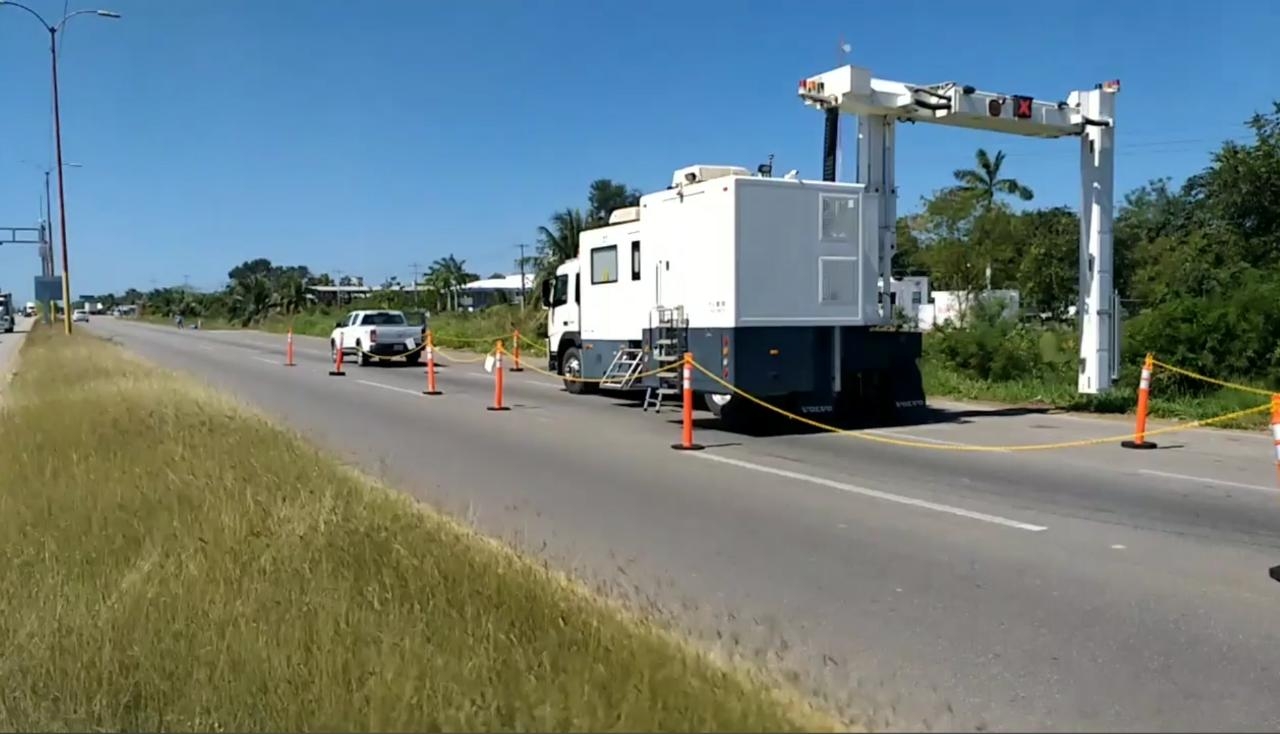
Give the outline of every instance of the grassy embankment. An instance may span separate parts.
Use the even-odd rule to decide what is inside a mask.
[[[974,378],[948,364],[936,355],[927,353],[921,361],[926,396],[1030,406],[1043,406],[1063,410],[1110,414],[1133,413],[1136,409],[1136,391],[1139,375],[1139,364],[1126,365],[1122,370],[1119,383],[1111,392],[1100,395],[1082,395],[1077,392],[1076,375],[1068,369],[1048,370],[1034,378],[1019,380],[985,380]],[[1157,368],[1152,381],[1148,414],[1154,418],[1173,420],[1203,420],[1267,403],[1267,397],[1226,388],[1211,388],[1206,391],[1193,391],[1183,382]],[[1255,429],[1267,427],[1270,416],[1264,412],[1215,425],[1221,427]],[[1237,381],[1246,384],[1248,380]]]
[[[719,666],[690,645],[590,594],[562,577],[340,466],[293,435],[195,383],[147,365],[102,341],[40,329],[30,336],[0,417],[0,729],[68,729],[338,730],[789,729],[831,726],[830,719],[755,673]]]

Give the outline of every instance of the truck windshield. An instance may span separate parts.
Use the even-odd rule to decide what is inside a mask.
[[[406,325],[405,317],[399,313],[373,313],[364,315],[362,321],[362,325]]]

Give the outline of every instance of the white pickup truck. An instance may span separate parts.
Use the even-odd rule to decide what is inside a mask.
[[[331,357],[335,359],[339,343],[345,356],[356,356],[361,367],[373,360],[372,355],[383,357],[403,356],[408,363],[413,364],[420,360],[427,327],[425,322],[421,325],[410,325],[402,311],[386,310],[358,310],[350,313],[342,320],[338,322],[330,337]]]

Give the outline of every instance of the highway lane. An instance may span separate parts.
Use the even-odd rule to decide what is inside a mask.
[[[492,380],[472,364],[441,368],[442,397],[424,398],[422,369],[349,367],[347,378],[327,377],[327,346],[299,338],[298,368],[281,367],[281,338],[251,333],[195,332],[97,318],[91,329],[167,366],[188,370],[242,397],[401,488],[577,571],[676,607],[697,633],[741,634],[744,648],[766,647],[820,682],[824,690],[870,702],[900,727],[1082,729],[1274,730],[1280,723],[1274,615],[1280,587],[1265,576],[1275,562],[1280,504],[1261,437],[1204,431],[1164,439],[1181,450],[1130,453],[1111,446],[1040,454],[958,454],[862,443],[842,436],[749,437],[700,428],[697,439],[713,448],[696,454],[674,452],[676,410],[655,417],[608,398],[574,398],[536,375],[510,376],[507,414],[486,412]],[[967,440],[968,432],[1024,443],[1040,433],[1080,436],[1114,434],[1115,423],[1043,416],[969,417],[970,422],[901,430],[934,441]]]

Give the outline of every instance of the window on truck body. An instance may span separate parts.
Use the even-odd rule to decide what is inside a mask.
[[[819,232],[821,240],[827,242],[856,242],[858,238],[858,202],[856,196],[824,193],[819,195]]]
[[[640,241],[636,240],[631,242],[631,280],[636,281],[641,280],[641,270]]]
[[[590,254],[591,276],[591,284],[604,284],[618,282],[618,253],[616,244],[592,249]]]

